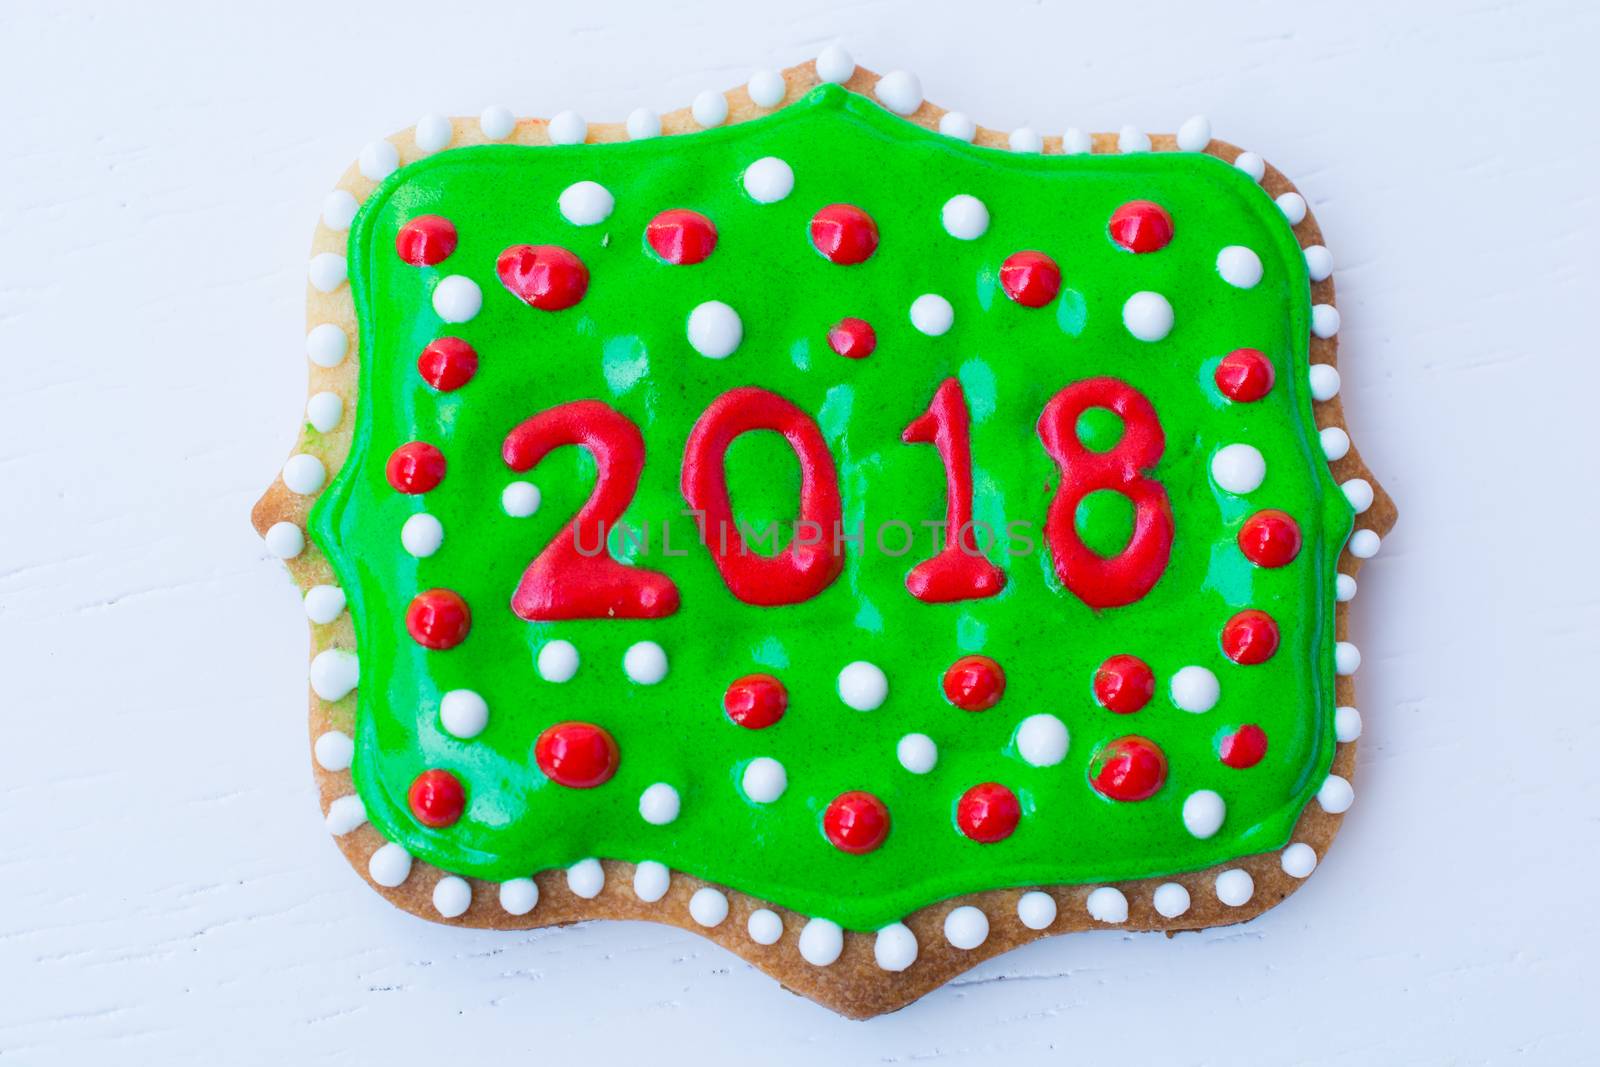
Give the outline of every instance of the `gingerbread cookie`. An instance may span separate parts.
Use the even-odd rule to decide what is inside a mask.
[[[1259,158],[1212,139],[1202,118],[1175,136],[995,133],[925,102],[911,74],[872,75],[832,48],[820,59],[662,116],[638,110],[622,126],[521,119],[494,107],[475,120],[434,117],[366,148],[327,200],[309,271],[311,397],[298,447],[253,518],[302,586],[313,629],[311,735],[328,828],[358,871],[395,904],[436,921],[516,929],[600,918],[646,918],[701,932],[808,997],[854,1017],[896,1009],[982,959],[1043,935],[1096,927],[1175,931],[1243,921],[1277,903],[1314,870],[1351,802],[1357,651],[1344,632],[1357,571],[1395,515],[1342,428],[1330,259],[1303,198]]]

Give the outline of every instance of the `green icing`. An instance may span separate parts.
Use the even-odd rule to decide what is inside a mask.
[[[1334,564],[1353,519],[1321,456],[1306,385],[1309,288],[1300,248],[1272,201],[1241,172],[1205,154],[1058,157],[1008,154],[959,143],[898,119],[864,99],[828,85],[766,119],[682,137],[574,147],[474,146],[429,157],[394,174],[364,206],[350,237],[350,278],[360,324],[360,389],[352,453],[313,511],[311,529],[348,595],[363,669],[356,714],[355,784],[376,829],[420,858],[454,872],[500,881],[594,856],[658,862],[857,929],[872,929],[955,893],[999,887],[1167,875],[1282,846],[1333,757]],[[779,392],[816,418],[836,460],[847,527],[867,527],[836,583],[809,603],[763,610],[734,599],[680,509],[679,462],[693,421],[724,390],[752,383]],[[1167,447],[1154,473],[1170,495],[1177,539],[1163,578],[1138,604],[1096,613],[1061,587],[1037,540],[1058,475],[1033,431],[1044,402],[1069,382],[1109,373],[1139,388],[1160,413]],[[534,518],[508,518],[498,501],[512,475],[499,458],[506,431],[534,412],[577,398],[600,398],[637,422],[649,460],[627,520],[653,533],[646,564],[672,575],[683,607],[666,620],[525,623],[508,606],[523,569],[591,492],[595,464],[580,449],[561,448],[529,475],[544,497]],[[931,550],[923,521],[943,518],[945,476],[934,448],[901,444],[900,433],[948,375],[961,380],[971,409],[976,518],[1001,533],[989,555],[1009,574],[1002,596],[929,606],[904,591],[904,574]],[[536,312],[509,295],[494,275],[497,253],[516,243],[558,243],[581,255],[593,275],[585,300],[565,313]],[[754,432],[730,448],[727,465],[735,513],[747,523],[790,520],[797,511],[798,463],[780,438]],[[575,717],[607,726],[623,753],[617,776],[596,790],[566,790],[539,773],[531,749],[545,726]],[[1088,787],[1087,765],[1101,743],[1133,731],[1158,741],[1172,766],[1165,788],[1144,803],[1115,804]],[[861,266],[833,266],[810,246],[806,223],[819,207],[842,200],[868,210],[883,235],[878,253]],[[862,857],[836,851],[819,829],[829,799],[862,788],[887,802],[894,825],[883,847]],[[455,588],[473,608],[472,635],[456,650],[427,652],[407,637],[402,612],[419,589]],[[701,210],[719,227],[716,253],[695,267],[663,265],[642,243],[647,221],[672,206]],[[1025,816],[1009,840],[980,846],[957,832],[953,812],[964,789],[993,779],[1017,791]],[[1295,564],[1275,571],[1252,567],[1234,544],[1239,525],[1259,507],[1280,507],[1298,518],[1306,544]],[[1089,692],[1096,665],[1124,651],[1146,659],[1161,682],[1152,705],[1127,718],[1100,709]],[[786,718],[763,732],[733,726],[719,705],[727,682],[757,670],[781,676],[792,698]],[[981,715],[952,709],[939,689],[945,667],[974,651],[996,658],[1009,678],[1004,700]],[[1221,624],[1244,606],[1268,609],[1283,627],[1283,648],[1265,666],[1237,667],[1219,653]],[[1000,262],[1019,249],[1046,250],[1065,278],[1054,308],[1023,309],[998,288]],[[470,795],[464,819],[443,831],[419,826],[405,804],[408,783],[429,766],[456,772]],[[1105,220],[1135,197],[1162,202],[1177,224],[1168,249],[1136,257],[1110,242]],[[1225,402],[1210,379],[1218,357],[1240,345],[1262,349],[1278,369],[1278,387],[1255,405]],[[439,445],[450,464],[445,482],[422,498],[394,493],[382,470],[392,448],[415,438]],[[414,368],[423,345],[444,333],[464,337],[482,357],[478,375],[457,393],[436,394]],[[743,318],[743,344],[723,362],[699,357],[684,336],[688,311],[711,298],[731,304]],[[437,269],[406,266],[393,251],[399,226],[424,212],[453,219],[460,247]],[[1269,460],[1265,484],[1245,500],[1212,485],[1209,456],[1234,440],[1254,443]],[[1061,717],[1073,739],[1063,764],[1034,769],[1016,755],[1016,725],[1036,711]],[[878,663],[891,679],[888,701],[870,714],[849,710],[834,691],[838,669],[856,658]],[[1122,301],[1147,288],[1170,298],[1177,326],[1161,343],[1135,341],[1121,325]],[[472,741],[452,738],[437,721],[441,694],[457,687],[479,691],[492,709],[488,728]],[[1215,670],[1224,695],[1215,710],[1195,716],[1170,705],[1165,681],[1187,663]],[[585,178],[613,191],[617,208],[604,224],[578,229],[559,217],[557,194]],[[429,291],[448,273],[466,273],[483,288],[483,311],[468,324],[441,324]],[[747,164],[772,154],[793,165],[795,191],[776,205],[750,201],[739,180]],[[1247,721],[1268,731],[1269,756],[1252,770],[1230,770],[1215,756],[1216,737]],[[955,193],[977,194],[993,215],[983,238],[957,242],[940,225],[940,206]],[[1180,804],[1194,789],[1216,789],[1229,805],[1223,830],[1204,842],[1185,832]],[[738,785],[746,763],[765,754],[787,767],[788,791],[770,806],[747,802]],[[667,650],[671,674],[654,688],[629,684],[620,666],[625,648],[648,638]],[[866,318],[877,329],[877,352],[860,362],[833,355],[825,331],[845,315]],[[1258,251],[1266,278],[1251,291],[1228,287],[1213,269],[1217,250],[1233,243]],[[578,646],[583,665],[567,685],[542,682],[533,663],[541,644],[559,636]],[[417,561],[400,548],[403,520],[424,509],[441,518],[447,537],[436,555]],[[932,290],[955,305],[954,329],[934,339],[911,328],[910,301]],[[654,781],[672,783],[683,797],[680,818],[659,828],[640,819],[639,794]],[[938,742],[937,768],[917,777],[896,762],[896,741],[914,731]],[[872,534],[891,519],[911,524],[914,549],[891,527],[880,552]]]
[[[1096,490],[1084,495],[1076,510],[1075,517],[1076,527],[1086,546],[1101,556],[1109,558],[1116,555],[1126,546],[1132,535],[1134,527],[1135,510],[1131,500],[1123,494],[1110,490]]]

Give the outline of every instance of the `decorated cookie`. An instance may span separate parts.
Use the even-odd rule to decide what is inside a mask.
[[[310,740],[329,830],[362,875],[399,906],[437,921],[512,929],[600,918],[652,919],[701,932],[808,997],[856,1017],[898,1008],[984,958],[1043,935],[1099,927],[1175,931],[1238,922],[1270,908],[1313,872],[1350,804],[1356,713],[1346,607],[1395,512],[1342,428],[1330,258],[1303,198],[1259,158],[1212,139],[1203,118],[1171,135],[995,132],[927,103],[910,73],[870,74],[834,48],[815,62],[697,97],[688,110],[593,126],[573,112],[523,121],[496,107],[468,120],[433,117],[366,148],[326,202],[309,269],[310,398],[299,443],[253,518],[303,587],[312,633]]]

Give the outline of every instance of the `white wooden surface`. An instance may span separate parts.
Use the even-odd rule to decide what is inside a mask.
[[[1600,822],[1596,464],[1597,18],[1591,3],[1216,4],[859,2],[852,4],[503,4],[468,15],[439,0],[346,13],[321,0],[248,5],[13,3],[0,8],[0,396],[0,710],[0,1062],[401,1062],[720,1062],[1578,1062],[1593,1058]],[[1401,504],[1402,523],[1363,576],[1355,632],[1366,654],[1358,801],[1326,865],[1290,903],[1248,926],[1176,939],[1106,933],[1044,942],[989,964],[900,1014],[861,1025],[833,1018],[694,936],[651,926],[610,925],[516,936],[443,929],[388,909],[353,876],[322,830],[306,763],[303,615],[293,588],[247,527],[247,508],[284,457],[304,396],[302,297],[307,242],[325,190],[363,143],[436,109],[475,115],[485,104],[615,119],[640,102],[663,108],[811,55],[836,38],[872,67],[919,71],[930,98],[998,126],[1170,129],[1194,111],[1212,115],[1218,135],[1260,151],[1300,182],[1337,257],[1345,389],[1357,441]]]

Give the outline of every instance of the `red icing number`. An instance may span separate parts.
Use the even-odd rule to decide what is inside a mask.
[[[942,381],[926,411],[913,420],[902,434],[904,443],[933,443],[945,467],[947,486],[944,547],[938,554],[916,565],[906,578],[906,587],[917,599],[928,602],[948,602],[990,597],[1000,592],[1005,583],[1004,573],[984,558],[977,547],[972,520],[973,484],[969,413],[963,390],[956,378]]]
[[[513,596],[511,605],[516,614],[529,621],[588,618],[657,618],[673,614],[679,606],[679,592],[670,578],[658,572],[624,565],[611,558],[604,545],[608,530],[613,529],[633,498],[645,460],[645,442],[635,423],[599,400],[580,400],[557,406],[528,418],[508,433],[503,446],[503,460],[515,472],[531,471],[554,449],[571,444],[585,448],[592,454],[599,472],[594,490],[580,510],[528,566]]]
[[[681,476],[681,490],[690,507],[699,512],[703,535],[726,586],[740,601],[761,606],[795,604],[812,598],[829,586],[843,569],[843,559],[834,541],[842,513],[837,479],[831,454],[815,421],[789,401],[771,391],[745,386],[723,394],[711,404],[696,423],[687,441]],[[763,429],[781,433],[796,453],[801,469],[799,520],[789,546],[772,558],[749,550],[733,517],[724,465],[727,450],[740,434]]]
[[[1171,553],[1174,527],[1168,495],[1159,483],[1141,473],[1153,467],[1164,450],[1164,435],[1153,405],[1137,390],[1118,379],[1103,377],[1078,382],[1061,390],[1048,402],[1036,426],[1046,451],[1061,469],[1061,483],[1050,505],[1044,533],[1060,581],[1093,609],[1128,605],[1145,596],[1164,572]],[[1100,489],[1119,491],[1135,505],[1134,531],[1126,547],[1115,556],[1104,558],[1088,548],[1077,533],[1075,519],[1078,506],[1087,494]],[[1107,452],[1093,452],[1084,446],[1075,431],[1080,414],[1091,407],[1109,408],[1124,420],[1123,437]]]

